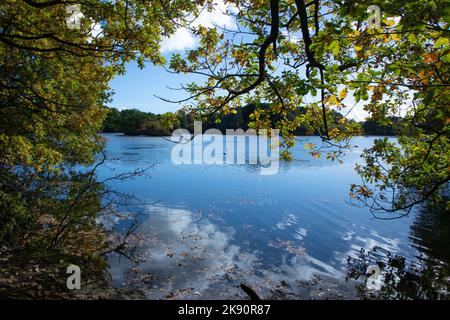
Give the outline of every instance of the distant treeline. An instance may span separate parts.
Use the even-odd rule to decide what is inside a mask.
[[[193,132],[195,118],[192,113],[188,113],[183,110],[177,111],[175,114],[169,113],[159,115],[134,109],[125,109],[121,111],[115,108],[109,108],[109,112],[103,124],[102,132],[119,132],[128,135],[169,136],[175,128],[183,128]],[[249,104],[241,108],[237,109],[237,113],[225,115],[220,118],[220,122],[216,122],[215,119],[203,121],[203,131],[214,127],[224,133],[226,129],[240,129],[247,130],[251,121],[251,115],[255,109],[255,104]],[[400,118],[392,118],[393,125],[389,126],[383,126],[372,120],[360,122],[361,130],[365,135],[395,135],[396,128],[399,124]],[[305,126],[300,126],[294,133],[297,135],[318,135],[318,133]],[[344,117],[339,113],[333,110],[334,126],[339,126],[339,120]],[[303,109],[298,109],[297,114],[293,113],[289,116],[295,117],[306,111]],[[177,121],[170,121],[175,117]],[[263,108],[268,106],[262,105]]]

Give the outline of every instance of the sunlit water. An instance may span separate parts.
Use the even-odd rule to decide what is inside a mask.
[[[354,171],[355,164],[360,160],[361,150],[372,145],[374,137],[358,137],[351,141],[356,147],[343,158],[343,164],[324,159],[313,159],[304,148],[303,143],[320,143],[319,137],[299,137],[300,141],[294,149],[295,161],[280,164],[280,173],[270,176],[260,175],[260,167],[251,165],[174,165],[171,160],[171,153],[174,143],[158,137],[133,137],[114,134],[104,134],[108,140],[106,165],[100,169],[100,177],[105,178],[136,169],[154,165],[148,172],[150,176],[142,176],[127,180],[109,182],[112,188],[135,195],[147,203],[136,209],[144,213],[138,232],[144,236],[137,251],[144,260],[137,267],[119,255],[110,256],[111,272],[115,286],[136,285],[144,289],[150,298],[245,298],[245,294],[237,286],[244,281],[264,297],[271,297],[277,289],[283,291],[286,298],[337,297],[351,298],[355,296],[354,283],[345,281],[347,256],[354,256],[363,248],[368,249],[377,246],[408,257],[418,254],[409,239],[413,216],[391,221],[375,220],[367,208],[359,208],[348,203],[349,184],[359,183],[360,179]]]

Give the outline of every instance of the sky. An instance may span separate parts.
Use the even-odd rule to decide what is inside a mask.
[[[186,92],[179,90],[172,90],[168,88],[179,88],[182,83],[185,84],[196,80],[196,76],[181,74],[172,74],[168,72],[161,67],[157,67],[149,64],[142,70],[138,68],[137,64],[133,62],[128,64],[126,68],[127,72],[125,75],[115,78],[110,82],[110,86],[114,92],[113,100],[108,106],[114,107],[120,110],[134,108],[147,112],[159,114],[180,109],[181,105],[163,101],[155,96],[173,100],[178,100],[189,96]]]
[[[176,111],[184,105],[164,101],[155,96],[173,100],[180,100],[189,96],[184,90],[173,90],[173,88],[180,88],[182,84],[194,82],[204,82],[205,78],[197,75],[183,74],[173,74],[168,72],[162,67],[155,66],[148,63],[144,69],[140,70],[135,62],[129,62],[126,67],[126,74],[122,76],[118,76],[110,82],[110,86],[114,92],[113,99],[109,106],[114,107],[120,110],[135,108],[147,112],[158,114]],[[222,0],[216,0],[216,10],[209,12],[203,10],[192,25],[202,25],[206,27],[214,27],[213,23],[228,29],[236,29],[235,21],[232,15],[237,13],[238,9],[225,5]],[[163,39],[161,46],[161,51],[168,62],[173,53],[181,53],[188,49],[191,49],[197,46],[197,40],[186,28],[179,28],[173,36]],[[364,120],[367,114],[363,109],[361,104],[357,104],[347,117],[360,121]],[[350,92],[344,102],[351,107],[355,104],[353,97]],[[346,109],[341,112],[346,114]],[[315,100],[311,96],[310,100]],[[223,14],[227,12],[232,14]]]
[[[164,101],[155,96],[173,100],[180,100],[189,96],[184,90],[172,90],[175,88],[180,88],[182,84],[198,81],[202,81],[203,77],[195,75],[185,74],[175,74],[167,72],[163,67],[159,67],[148,64],[142,70],[138,68],[137,64],[133,62],[127,65],[127,72],[124,76],[117,77],[111,81],[110,86],[114,90],[113,101],[108,105],[120,110],[127,109],[136,109],[157,114],[161,114],[167,112],[173,112],[181,108],[184,105]],[[358,121],[363,121],[368,114],[363,110],[362,102],[356,105],[348,116]],[[343,102],[350,107],[356,104],[353,97],[350,93]],[[348,109],[344,109],[341,113],[345,114]],[[309,97],[310,101],[314,100],[314,97]],[[171,55],[167,55],[168,60]]]
[[[109,83],[114,93],[113,100],[109,106],[121,109],[137,108],[143,111],[155,113],[163,113],[178,110],[182,105],[172,103],[163,101],[155,96],[159,96],[166,99],[177,100],[188,97],[187,93],[180,90],[172,90],[169,88],[180,88],[181,84],[185,84],[197,81],[204,81],[204,77],[200,77],[195,75],[177,74],[172,74],[166,71],[163,67],[159,67],[148,64],[143,70],[139,69],[136,63],[132,62],[126,66],[126,75],[116,77]],[[210,12],[205,10],[202,11],[192,24],[194,26],[202,25],[206,27],[212,27],[216,25],[230,29],[236,29],[235,21],[232,15],[237,13],[238,9],[224,4],[223,0],[215,0],[215,10]],[[162,39],[161,47],[161,51],[168,62],[172,53],[181,53],[188,49],[194,48],[197,44],[197,39],[185,28],[180,28],[169,38]],[[231,14],[224,14],[227,12]]]

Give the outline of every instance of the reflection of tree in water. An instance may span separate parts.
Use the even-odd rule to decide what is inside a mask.
[[[424,255],[421,257],[426,263],[440,261],[449,265],[450,261],[450,212],[445,210],[445,203],[441,203],[440,206],[424,208],[418,213],[411,227],[410,239],[414,247]]]
[[[376,246],[367,252],[362,249],[357,259],[349,258],[348,269],[348,276],[354,278],[367,275],[369,266],[378,266],[381,270],[381,290],[375,292],[363,287],[363,294],[373,297],[408,299],[449,299],[450,279],[450,213],[446,208],[446,200],[435,206],[428,205],[423,207],[417,214],[411,227],[410,240],[413,246],[418,250],[419,254],[416,261],[408,261],[405,257],[393,254]]]
[[[410,240],[412,244],[420,253],[419,260],[422,266],[420,271],[420,276],[417,280],[422,288],[422,292],[417,292],[423,294],[428,298],[449,298],[450,280],[449,276],[450,272],[450,213],[446,208],[446,201],[444,201],[434,206],[424,206],[417,214],[411,227]],[[440,288],[446,292],[441,292]]]

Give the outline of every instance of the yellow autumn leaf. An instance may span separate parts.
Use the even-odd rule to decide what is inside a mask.
[[[347,92],[346,88],[344,88],[340,91],[339,96],[339,97],[341,100],[345,99],[346,95],[347,97]]]
[[[442,46],[448,46],[450,42],[448,38],[441,36],[443,37],[441,37],[437,40],[436,41],[434,47],[437,47],[435,48]]]
[[[386,21],[385,21],[388,26],[390,27],[394,26],[395,22],[395,20],[391,19],[386,19]]]
[[[306,150],[311,149],[313,148],[314,144],[312,143],[308,143],[304,144],[304,146]]]
[[[361,32],[357,30],[355,30],[351,32],[347,35],[350,37],[356,37],[360,36]]]
[[[327,102],[330,105],[337,105],[338,103],[338,101],[335,95],[330,95],[329,97],[328,95]]]
[[[316,151],[312,151],[311,150],[310,155],[314,157],[312,158],[320,158],[321,155],[320,152]]]
[[[400,41],[400,37],[399,34],[395,33],[391,35],[391,39],[395,41]]]
[[[334,139],[336,137],[340,134],[340,130],[337,128],[333,128],[329,133],[329,137],[330,139]]]

